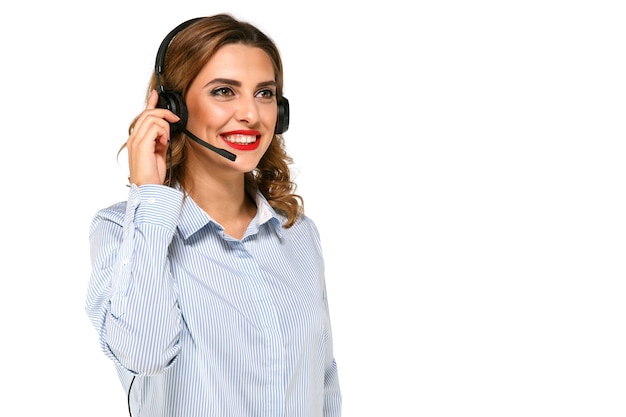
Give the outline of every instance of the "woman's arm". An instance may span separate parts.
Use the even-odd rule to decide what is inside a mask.
[[[168,257],[168,248],[175,232],[182,205],[182,193],[169,187],[157,185],[145,185],[140,187],[132,186],[127,203],[116,205],[98,212],[92,221],[90,235],[92,270],[87,297],[86,310],[93,324],[99,332],[102,349],[117,363],[135,374],[146,375],[158,374],[174,361],[179,351],[179,337],[182,321],[175,291],[172,281]]]

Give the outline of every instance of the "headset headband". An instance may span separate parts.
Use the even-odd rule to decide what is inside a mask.
[[[161,75],[164,69],[165,59],[166,52],[169,45],[175,36],[181,31],[195,22],[203,19],[203,17],[198,17],[186,21],[180,24],[169,33],[163,40],[158,50],[156,58],[155,67],[155,71],[160,89],[163,90],[163,87],[161,81]]]

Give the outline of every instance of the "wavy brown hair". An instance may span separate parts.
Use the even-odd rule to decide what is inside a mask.
[[[273,64],[277,91],[277,100],[283,96],[283,71],[282,62],[278,49],[272,40],[252,24],[240,21],[227,14],[219,14],[200,19],[178,33],[173,39],[167,49],[165,57],[166,68],[161,75],[161,83],[166,90],[178,91],[184,98],[191,83],[204,66],[222,46],[230,44],[241,44],[259,48],[266,52]],[[286,217],[284,228],[290,228],[300,216],[304,214],[303,198],[295,193],[296,185],[292,178],[290,167],[294,160],[287,154],[282,134],[275,134],[270,146],[254,170],[245,174],[246,189],[252,192],[259,190],[275,210]],[[169,167],[163,184],[173,186],[179,183],[183,190],[187,190],[184,165],[190,139],[183,132],[175,132],[170,139],[170,153],[166,159]],[[153,73],[148,87],[147,98],[151,91],[159,87],[156,73]],[[136,117],[129,126],[129,134],[136,123]]]

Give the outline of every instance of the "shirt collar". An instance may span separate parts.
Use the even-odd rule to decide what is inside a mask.
[[[186,195],[183,201],[183,205],[178,227],[184,239],[187,239],[208,224],[213,224],[217,229],[222,230],[222,227],[197,205],[189,195]],[[254,197],[257,208],[256,214],[245,233],[244,237],[258,233],[260,227],[267,222],[280,239],[282,237],[282,221],[284,220],[271,206],[265,197],[259,191],[255,191]]]

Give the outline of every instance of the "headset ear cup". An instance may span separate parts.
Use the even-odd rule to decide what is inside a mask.
[[[289,100],[285,97],[281,97],[278,102],[278,115],[276,129],[276,133],[279,134],[286,132],[289,126]]]
[[[164,90],[159,93],[157,108],[161,108],[169,110],[181,119],[175,123],[170,123],[170,134],[176,133],[176,132],[185,128],[186,127],[188,115],[187,108],[181,95],[175,91]]]

